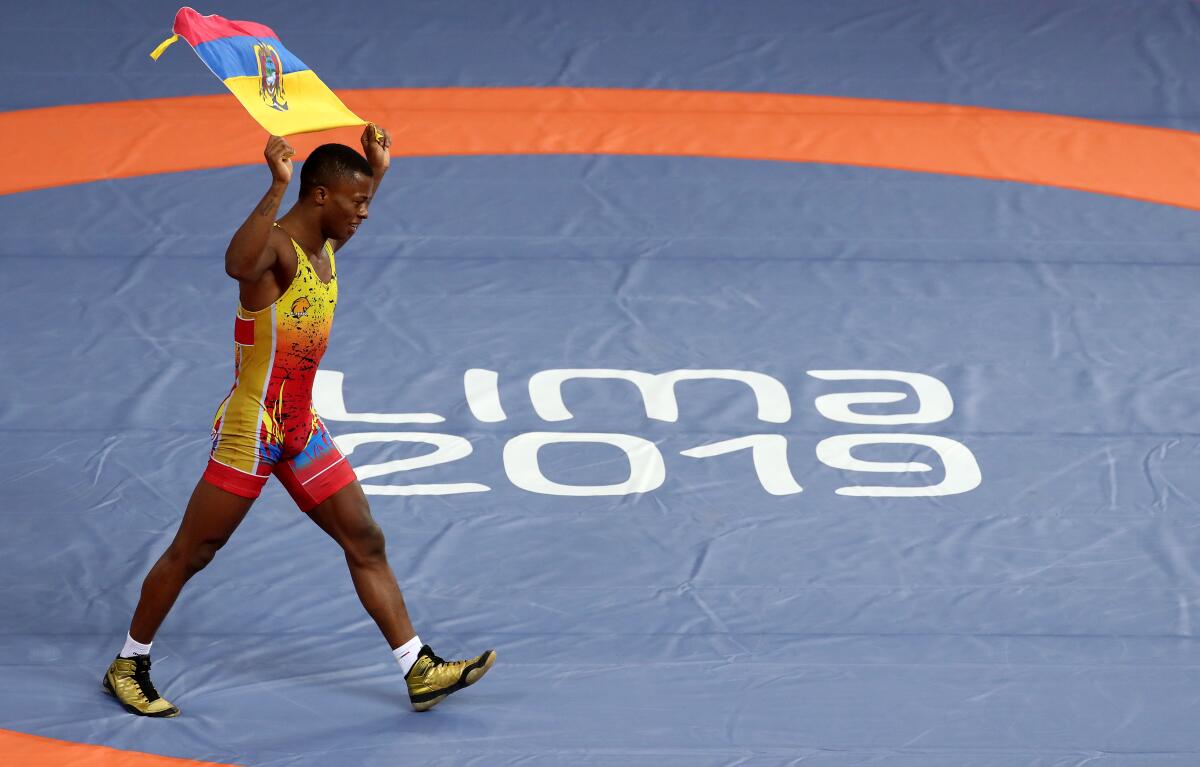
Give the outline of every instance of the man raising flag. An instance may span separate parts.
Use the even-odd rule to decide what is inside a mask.
[[[386,555],[384,538],[355,475],[312,406],[312,385],[328,340],[338,296],[335,256],[368,217],[369,205],[390,164],[391,138],[387,131],[368,123],[360,139],[365,157],[347,145],[325,144],[314,150],[301,168],[299,199],[284,215],[276,217],[292,176],[294,149],[279,134],[270,136],[263,154],[272,177],[269,189],[232,238],[225,255],[225,272],[239,282],[239,303],[235,320],[235,383],[215,413],[209,464],[192,494],[174,539],[146,576],[124,646],[103,677],[103,685],[132,714],[173,718],[180,710],[158,694],[150,678],[150,643],[187,581],[208,564],[241,522],[270,476],[276,476],[300,508],[341,546],[359,599],[388,642],[404,674],[412,707],[423,712],[450,694],[476,682],[489,670],[496,657],[492,649],[468,660],[444,661],[417,637]],[[250,50],[263,68],[255,103],[292,121],[292,132],[316,129],[331,119],[361,120],[347,111],[340,119],[332,107],[316,117],[300,114],[319,81],[314,76],[293,81],[292,57],[265,26],[197,15],[185,7],[176,18],[176,33],[201,41],[197,50],[228,70]],[[231,35],[203,37],[214,29],[248,31],[241,42]],[[230,88],[244,100],[252,90],[234,76]]]

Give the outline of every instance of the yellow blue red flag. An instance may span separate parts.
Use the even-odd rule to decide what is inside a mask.
[[[156,61],[167,47],[182,37],[252,115],[269,133],[280,136],[364,124],[363,120],[350,111],[313,71],[283,45],[273,30],[259,23],[229,20],[218,15],[202,15],[190,7],[183,7],[177,12],[173,26],[174,35],[160,45],[150,56]]]

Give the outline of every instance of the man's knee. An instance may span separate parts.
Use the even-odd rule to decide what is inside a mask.
[[[182,567],[187,577],[196,574],[207,566],[213,559],[218,551],[225,543],[227,539],[214,539],[200,542],[190,546],[172,546],[169,553]]]
[[[348,559],[354,564],[368,565],[386,562],[386,543],[382,528],[365,512],[360,519],[347,533],[342,541],[342,545]]]

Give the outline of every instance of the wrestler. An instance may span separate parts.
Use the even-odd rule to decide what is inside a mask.
[[[346,145],[328,144],[318,147],[302,165],[298,200],[278,221],[276,217],[292,175],[294,150],[284,138],[271,136],[263,153],[273,178],[268,192],[232,238],[225,256],[225,272],[239,283],[239,302],[235,322],[235,382],[215,413],[209,462],[189,501],[174,539],[146,576],[124,646],[105,674],[102,685],[131,713],[156,717],[175,717],[180,710],[158,694],[150,678],[150,647],[155,635],[186,582],[209,563],[241,522],[270,476],[276,475],[301,510],[341,546],[359,599],[384,636],[404,673],[412,706],[421,712],[482,677],[496,659],[492,649],[468,660],[444,661],[421,641],[412,627],[398,583],[387,561],[384,538],[353,471],[312,406],[312,385],[327,342],[338,298],[335,255],[367,218],[370,203],[390,163],[390,134],[369,124],[361,137],[365,157]]]

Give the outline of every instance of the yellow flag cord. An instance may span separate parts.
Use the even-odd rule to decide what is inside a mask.
[[[150,56],[153,60],[157,61],[164,51],[179,39],[179,34],[175,34],[165,40],[155,48],[153,52],[150,53]]]

